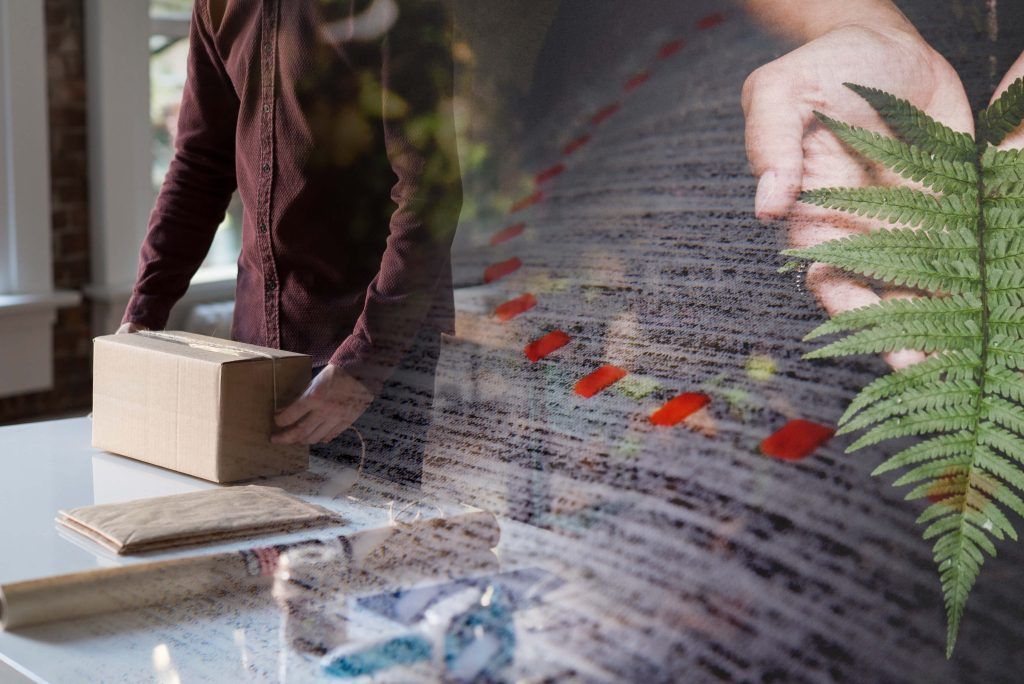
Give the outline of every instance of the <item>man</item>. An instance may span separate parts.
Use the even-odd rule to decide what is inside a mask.
[[[372,453],[380,454],[398,416],[373,402],[406,403],[420,432],[430,406],[440,333],[453,329],[449,250],[462,200],[451,113],[452,71],[449,18],[444,3],[411,0],[196,0],[190,31],[190,52],[173,159],[156,203],[142,250],[137,281],[119,333],[161,328],[204,257],[236,186],[245,209],[232,337],[237,340],[311,354],[317,373],[302,397],[277,413],[275,443],[329,443],[366,413]],[[387,462],[405,480],[419,479],[414,445],[401,463]],[[387,384],[396,371],[408,370],[415,383],[406,378]],[[388,396],[406,391],[412,398]]]

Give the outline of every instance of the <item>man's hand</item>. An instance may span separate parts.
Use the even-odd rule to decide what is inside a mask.
[[[119,327],[115,334],[129,334],[149,330],[149,327],[131,322],[126,322]]]
[[[754,206],[758,219],[787,219],[790,246],[802,247],[879,228],[881,223],[795,202],[801,190],[832,186],[853,187],[906,183],[893,173],[871,164],[845,146],[812,115],[815,110],[846,123],[888,133],[881,119],[864,100],[843,85],[844,81],[884,90],[907,100],[955,130],[973,132],[971,110],[960,80],[951,66],[922,39],[906,21],[902,24],[842,25],[823,34],[799,48],[754,71],[743,85],[742,102],[746,120],[746,149],[753,171],[759,180]],[[818,262],[807,270],[807,286],[830,315],[890,298],[913,296],[911,291],[894,289],[878,294],[870,284]],[[886,354],[885,359],[897,369],[924,359],[922,352],[902,350]]]
[[[374,399],[374,395],[358,381],[333,364],[329,364],[315,377],[302,395],[293,403],[276,414],[275,421],[278,426],[285,429],[271,437],[272,442],[278,444],[313,444],[330,441],[350,427],[362,414]]]

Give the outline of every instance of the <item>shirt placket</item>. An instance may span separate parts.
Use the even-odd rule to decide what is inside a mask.
[[[266,346],[280,348],[279,304],[280,300],[280,285],[277,275],[271,240],[271,199],[274,171],[274,110],[278,0],[264,0],[262,7],[260,47],[261,83],[259,107],[259,138],[260,142],[259,179],[257,197],[257,240],[261,261],[264,285],[264,313]]]

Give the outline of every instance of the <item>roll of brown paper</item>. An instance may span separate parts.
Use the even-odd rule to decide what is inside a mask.
[[[122,566],[4,584],[0,584],[0,628],[11,630],[31,625],[171,603],[197,596],[216,595],[255,585],[269,585],[280,554],[303,546],[328,543],[340,544],[346,551],[345,567],[338,567],[360,585],[379,585],[389,579],[410,581],[413,575],[428,576],[447,575],[460,569],[460,557],[477,559],[499,543],[500,529],[494,516],[486,512],[473,512],[447,518],[432,519],[366,530],[335,538]]]

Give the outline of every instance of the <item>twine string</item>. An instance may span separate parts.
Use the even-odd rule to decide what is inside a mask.
[[[351,426],[345,431],[351,430],[356,434],[360,441],[360,448],[361,452],[359,464],[357,468],[357,475],[361,477],[363,472],[366,458],[366,443],[364,438],[360,431],[355,426]]]

